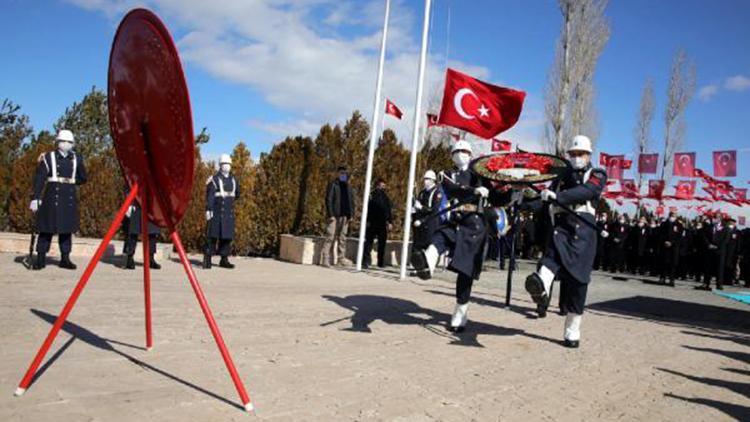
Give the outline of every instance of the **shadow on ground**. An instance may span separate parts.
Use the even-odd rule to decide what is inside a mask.
[[[244,407],[221,396],[138,359],[120,350],[116,349],[113,345],[114,344],[139,350],[145,350],[145,348],[114,340],[103,338],[89,330],[66,320],[61,329],[72,336],[53,356],[51,356],[48,360],[37,372],[32,380],[31,386],[54,363],[75,340],[79,340],[94,347],[117,354],[147,371],[151,371],[208,396],[221,401],[244,411]],[[35,309],[30,309],[33,314],[50,324],[54,324],[57,318],[57,316]]]

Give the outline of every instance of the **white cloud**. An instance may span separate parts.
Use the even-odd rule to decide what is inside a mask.
[[[314,135],[323,122],[343,122],[356,108],[367,118],[371,116],[383,15],[383,3],[379,0],[370,0],[356,6],[336,0],[225,0],[219,3],[202,0],[67,0],[75,5],[91,10],[97,10],[115,20],[132,6],[143,4],[156,10],[180,36],[177,43],[183,60],[204,70],[217,78],[244,86],[287,115],[282,121],[262,121],[251,115],[243,122],[277,137],[296,134]],[[414,25],[421,21],[421,10],[413,11],[404,6],[403,0],[396,0],[392,6],[388,37],[388,54],[383,85],[383,97],[392,99],[405,112],[404,121],[385,123],[395,130],[401,139],[410,141],[418,62],[418,42]],[[426,92],[441,91],[444,61],[441,56],[430,55],[427,62]],[[487,68],[452,62],[451,66],[483,79],[491,79]],[[535,122],[522,120],[516,129],[520,133],[533,132]]]
[[[728,90],[735,91],[742,91],[750,89],[750,78],[746,77],[742,75],[736,75],[726,79],[724,84],[724,88]]]
[[[712,84],[711,85],[707,85],[700,88],[698,92],[698,98],[702,101],[708,101],[719,92],[719,86]]]

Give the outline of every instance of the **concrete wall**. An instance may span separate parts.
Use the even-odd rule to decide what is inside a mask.
[[[30,235],[26,234],[7,232],[0,232],[0,252],[7,253],[12,253],[21,255],[29,253]],[[89,258],[93,256],[97,248],[101,242],[101,239],[87,238],[82,238],[74,236],[71,257]],[[107,247],[103,257],[106,258],[122,254],[123,246],[123,241],[117,240],[113,240]],[[172,245],[158,243],[155,257],[157,261],[167,259],[171,256]],[[53,236],[53,239],[49,255],[59,257],[60,254],[58,246],[57,238]],[[142,257],[141,242],[138,242],[135,255],[137,261]]]
[[[322,236],[296,236],[289,234],[282,234],[280,237],[280,250],[279,259],[286,261],[301,264],[310,265],[319,263],[324,240]],[[398,266],[400,262],[402,242],[389,240],[386,245],[386,255],[385,264],[391,266]],[[356,258],[358,243],[358,238],[347,238],[346,253],[346,257],[351,261],[356,262]],[[371,255],[372,266],[377,264],[377,256],[376,252],[377,244],[375,244]]]

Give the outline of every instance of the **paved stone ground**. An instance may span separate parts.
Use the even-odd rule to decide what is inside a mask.
[[[345,270],[293,265],[266,259],[236,259],[237,270],[196,270],[257,410],[255,417],[238,409],[237,396],[179,264],[165,261],[163,270],[153,273],[155,349],[144,351],[141,271],[124,271],[109,263],[101,263],[52,349],[41,376],[21,398],[12,397],[16,385],[71,290],[78,273],[51,267],[42,272],[28,272],[12,254],[0,254],[0,334],[4,340],[0,352],[0,421],[56,421],[361,420],[440,421],[551,420],[663,420],[686,421],[750,420],[750,307],[692,288],[693,284],[681,282],[675,290],[639,280],[619,280],[597,273],[590,290],[589,310],[584,319],[582,348],[571,351],[560,346],[563,318],[553,313],[547,319],[536,319],[521,284],[531,265],[524,262],[517,274],[512,306],[504,308],[505,272],[487,271],[476,290],[467,333],[453,336],[443,328],[452,310],[452,286],[446,273],[433,281],[395,281],[395,270],[361,274]]]

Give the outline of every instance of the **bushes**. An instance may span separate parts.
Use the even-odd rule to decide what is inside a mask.
[[[239,182],[241,196],[236,205],[236,235],[233,252],[241,255],[274,254],[278,251],[279,234],[285,233],[321,235],[325,227],[325,191],[340,164],[348,167],[355,199],[355,213],[350,229],[350,236],[358,233],[370,127],[356,110],[343,126],[325,124],[314,139],[309,137],[288,137],[275,145],[255,162],[245,144],[240,142],[232,150],[233,172]],[[116,159],[107,121],[106,98],[103,92],[94,88],[80,101],[69,107],[55,125],[55,129],[67,128],[74,132],[77,142],[76,149],[84,155],[88,174],[88,183],[80,188],[81,214],[80,235],[88,237],[102,237],[124,197],[124,182]],[[6,155],[8,172],[0,174],[8,182],[4,191],[0,191],[0,224],[6,229],[28,233],[33,227],[32,215],[28,208],[31,195],[31,183],[39,154],[54,149],[54,132],[43,131],[29,138],[31,130],[26,117],[18,113],[18,107],[7,106],[0,122],[0,144],[13,152]],[[379,141],[375,157],[373,179],[382,178],[386,180],[389,194],[394,203],[394,237],[401,236],[407,188],[409,150],[402,145],[391,130],[386,130]],[[191,203],[178,228],[185,247],[192,251],[202,251],[205,244],[205,182],[216,170],[215,163],[202,161],[200,147],[211,139],[204,128],[196,139],[196,164]],[[421,185],[421,175],[427,167],[438,171],[450,166],[448,147],[429,143],[420,153],[418,161],[417,190]]]

